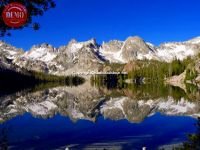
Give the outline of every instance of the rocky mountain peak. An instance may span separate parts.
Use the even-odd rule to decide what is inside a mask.
[[[10,45],[11,44],[8,44],[2,41],[0,41],[0,57],[4,57],[8,59],[12,60],[17,57],[24,52],[23,51],[23,50]]]
[[[148,54],[153,51],[145,42],[143,39],[137,36],[133,36],[135,37],[130,37],[125,41],[123,46],[122,47],[121,52],[122,50],[122,58],[125,60],[129,60],[129,61],[137,59],[139,55],[143,55]]]
[[[47,43],[41,43],[43,44],[35,45],[28,51],[35,51],[37,49],[44,50],[50,52],[57,52],[58,50],[58,49]]]
[[[132,37],[128,37],[124,43],[124,44],[123,48],[128,49],[133,49],[137,51],[139,50],[140,51],[144,52],[148,52],[150,49],[148,45],[147,45],[143,39],[138,36],[134,36]]]
[[[94,38],[91,39],[85,42],[86,45],[89,44],[97,45],[96,39]]]
[[[95,39],[93,39],[83,42],[78,42],[75,40],[71,40],[67,46],[62,48],[63,49],[65,49],[65,51],[68,55],[72,55],[73,56],[78,54],[79,52],[79,54],[83,52],[98,51],[99,47],[98,44],[97,44]]]
[[[102,46],[101,47],[102,50],[106,51],[115,52],[119,51],[122,47],[124,42],[122,41],[114,40],[112,40],[107,43],[103,42]]]
[[[127,38],[126,41],[129,41],[134,44],[135,43],[139,42],[140,43],[145,43],[145,42],[141,37],[137,36],[131,36]]]
[[[49,62],[50,62],[56,57],[58,53],[58,49],[49,44],[45,43],[42,44],[36,45],[35,45],[28,51],[24,52],[16,61],[17,65],[18,64],[22,67],[31,69],[31,65],[34,64],[35,64],[35,68],[36,68],[42,64]],[[29,67],[26,65],[29,64]]]
[[[15,47],[10,45],[10,44],[3,42],[5,41],[0,41],[0,49],[3,50],[7,51],[6,50],[8,51],[12,50],[16,51],[21,50]]]
[[[81,42],[85,48],[86,47],[93,48],[94,50],[98,49],[99,45],[97,44],[96,39],[93,38],[85,42]]]
[[[71,39],[68,44],[69,45],[76,43],[77,43],[79,42],[75,39]]]

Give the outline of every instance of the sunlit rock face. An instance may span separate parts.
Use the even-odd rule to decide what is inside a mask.
[[[77,87],[60,87],[48,89],[40,91],[32,92],[20,92],[12,95],[0,97],[0,121],[3,122],[12,118],[19,115],[23,114],[27,112],[31,114],[35,117],[42,118],[49,118],[53,117],[58,114],[68,117],[75,122],[80,119],[89,120],[95,122],[98,116],[101,115],[106,119],[117,120],[125,119],[133,123],[138,123],[142,121],[146,118],[158,112],[167,115],[171,115],[175,116],[179,115],[184,116],[189,116],[196,117],[200,116],[200,103],[197,101],[190,101],[183,98],[176,100],[170,96],[166,98],[144,99],[126,95],[118,96],[117,97],[107,96],[106,95],[111,95],[110,91],[99,89],[101,88],[92,87],[89,82],[85,82],[84,84]]]
[[[154,57],[154,53],[152,52],[155,50],[153,50],[146,44],[144,40],[139,37],[135,36],[137,37],[130,37],[125,41],[123,46],[122,49],[122,58],[125,60],[132,61],[130,60],[144,59],[146,58],[147,59],[149,58],[150,59]]]

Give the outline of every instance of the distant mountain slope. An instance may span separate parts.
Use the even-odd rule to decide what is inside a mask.
[[[43,44],[34,46],[28,51],[23,51],[3,42],[0,42],[0,65],[5,66],[9,68],[14,65],[17,69],[22,68],[29,70],[38,71],[50,74],[63,75],[68,75],[74,72],[81,72],[102,71],[105,63],[120,63],[125,64],[131,61],[136,60],[145,60],[143,59],[152,60],[156,60],[170,62],[175,59],[179,59],[182,60],[189,56],[194,56],[198,54],[200,50],[200,37],[195,38],[187,41],[181,42],[170,42],[162,44],[159,46],[155,46],[149,42],[145,42],[141,37],[136,36],[132,37],[129,37],[124,41],[113,40],[107,43],[104,42],[102,45],[97,44],[95,38],[85,42],[78,42],[75,40],[70,41],[68,45],[56,48],[48,44]]]
[[[145,42],[144,40],[139,37],[135,36],[136,37],[131,37],[127,38],[124,42],[120,41],[116,41],[116,40],[105,43],[101,46],[100,51],[110,62],[115,62],[126,63],[132,60],[145,60],[143,59],[152,60],[156,60],[170,62],[175,59],[179,59],[182,60],[188,57],[189,56],[193,56],[197,55],[200,51],[200,37],[195,38],[191,40],[182,42],[170,42],[162,44],[159,46],[155,46],[149,42]]]

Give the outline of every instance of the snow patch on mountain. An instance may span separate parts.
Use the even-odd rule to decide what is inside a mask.
[[[146,54],[138,54],[137,57],[138,60],[145,60],[143,59],[151,60],[155,58],[155,55],[151,52],[150,52]]]
[[[8,51],[7,58],[10,59],[11,59],[11,60],[16,58],[17,54],[17,52],[16,51],[8,50],[7,53]],[[4,51],[6,51],[5,49]]]
[[[100,51],[100,53],[104,56],[105,56],[106,59],[113,63],[124,63],[125,62],[123,58],[122,57],[122,50],[114,51],[116,52],[111,51],[107,51],[101,48]]]
[[[5,43],[6,42],[0,41],[0,54],[1,56],[0,57],[4,56],[5,57],[11,60],[15,59],[19,55],[22,53],[21,49],[18,49],[10,45]]]
[[[195,52],[194,53],[194,49],[191,48],[186,45],[182,44],[168,43],[166,44],[164,44],[158,48],[157,49],[156,55],[160,60],[164,60],[169,62],[175,59],[183,60],[184,59],[188,57],[189,56],[194,56]]]
[[[98,48],[96,46],[97,44],[95,39],[92,39],[84,42],[78,42],[74,40],[70,41],[67,47],[67,48],[71,54],[76,53],[78,53],[80,49],[83,49],[81,48],[86,47],[92,45],[94,46],[94,50]]]
[[[47,48],[36,48],[32,49],[32,50],[25,53],[22,57],[25,57],[26,59],[35,60],[39,60],[45,62],[49,62],[51,61],[57,56],[56,53],[49,52]]]
[[[195,38],[194,38],[188,41],[186,41],[187,43],[196,44],[200,44],[200,36]]]
[[[70,52],[73,53],[79,52],[77,51],[83,47],[83,44],[81,43],[73,43],[70,48]]]

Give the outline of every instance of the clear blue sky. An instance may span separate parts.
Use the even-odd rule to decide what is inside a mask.
[[[150,42],[156,45],[166,41],[183,41],[200,35],[200,0],[55,0],[57,5],[55,9],[52,9],[47,12],[41,17],[35,18],[40,24],[42,28],[38,31],[33,31],[32,29],[28,28],[18,31],[13,31],[11,37],[7,37],[1,38],[12,45],[26,49],[29,49],[32,45],[47,42],[57,47],[61,45],[66,45],[72,37],[80,41],[84,41],[94,37],[99,43],[113,39],[125,40],[129,36],[137,35]]]

